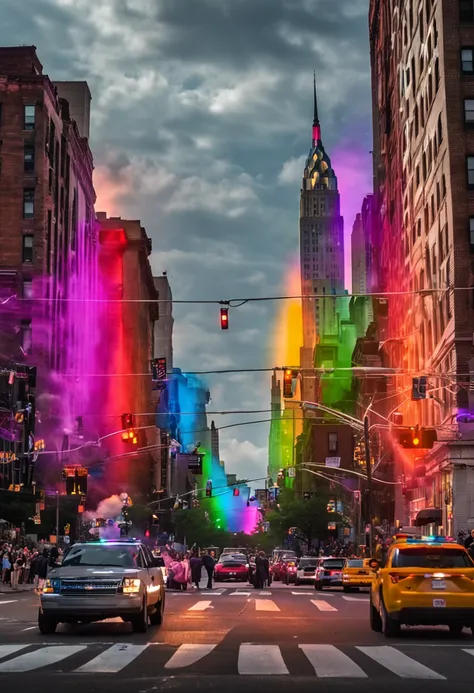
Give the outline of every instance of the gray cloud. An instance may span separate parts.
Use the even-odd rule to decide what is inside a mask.
[[[370,101],[367,32],[368,0],[140,0],[0,0],[0,41],[3,45],[34,44],[51,79],[87,79],[93,94],[92,146],[94,151],[99,205],[111,214],[141,218],[153,240],[153,265],[156,272],[168,271],[175,299],[217,299],[281,294],[290,261],[298,252],[299,165],[310,144],[312,109],[312,69],[317,71],[323,138],[341,182],[346,235],[350,234],[353,218],[371,183]],[[271,344],[279,304],[251,303],[230,311],[230,331],[220,332],[218,305],[176,305],[176,363],[185,370],[210,370],[214,368],[261,368],[274,366]],[[223,430],[222,449],[231,470],[243,475],[265,470],[268,424],[255,424]],[[215,409],[269,408],[269,374],[208,377]],[[217,425],[267,417],[263,415],[214,417]]]

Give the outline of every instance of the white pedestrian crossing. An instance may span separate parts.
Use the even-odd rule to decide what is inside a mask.
[[[289,673],[280,650],[279,646],[275,645],[242,644],[239,649],[238,666],[238,672],[242,675],[285,675]]]
[[[190,666],[209,654],[213,651],[217,644],[182,644],[165,665],[165,669],[169,669],[182,668]]]
[[[274,601],[267,599],[255,599],[255,611],[280,611],[280,609]]]
[[[148,648],[148,644],[142,645],[133,645],[122,643],[112,646],[76,670],[79,673],[116,673],[120,671],[130,664]]]
[[[252,593],[247,591],[237,591],[230,593],[229,596],[244,596],[248,597],[251,596]]]
[[[445,645],[351,646],[344,647],[328,644],[286,644],[284,648],[277,644],[247,643],[235,644],[235,656],[223,658],[218,644],[190,643],[175,645],[160,644],[159,651],[153,648],[157,643],[150,642],[143,644],[119,643],[96,643],[76,645],[53,644],[43,645],[31,643],[0,645],[0,682],[3,674],[20,674],[38,670],[41,674],[48,666],[47,676],[66,672],[80,676],[93,675],[120,675],[126,668],[127,676],[134,676],[136,671],[147,671],[150,677],[172,670],[187,669],[187,673],[193,672],[192,667],[207,657],[206,663],[197,671],[212,674],[227,658],[229,672],[247,676],[308,675],[310,666],[316,679],[377,679],[395,677],[416,680],[444,680],[454,678],[452,690],[461,675],[466,681],[474,679],[474,649],[452,645],[450,649],[451,673],[437,671],[437,657],[432,655],[433,648],[440,647],[445,652]],[[430,654],[430,666],[425,665],[428,647]],[[302,672],[302,656],[307,662],[306,671]],[[79,654],[82,658],[77,662],[74,656]],[[223,651],[228,651],[228,643]]]
[[[209,600],[203,600],[194,604],[193,606],[189,607],[188,611],[203,611],[214,608],[210,605],[213,603]]]
[[[391,646],[377,646],[373,647],[358,647],[359,650],[375,661],[380,664],[393,673],[402,678],[419,679],[435,679],[444,680],[445,677],[413,659],[412,658]]]
[[[86,649],[86,646],[79,645],[75,646],[61,646],[47,646],[35,651],[23,654],[13,659],[0,663],[0,673],[16,673],[20,672],[31,671],[53,665],[65,659]]]
[[[315,606],[321,611],[326,612],[331,612],[338,611],[338,609],[327,602],[323,600],[311,600],[311,603]]]
[[[313,667],[317,676],[321,678],[367,678],[367,674],[354,662],[348,656],[333,645],[321,644],[315,644],[311,645],[298,645],[303,652]]]
[[[351,597],[343,595],[342,598],[343,600],[351,602],[359,602],[363,603],[371,601],[369,597]]]

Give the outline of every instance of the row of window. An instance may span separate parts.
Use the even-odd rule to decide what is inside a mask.
[[[36,106],[33,104],[25,104],[23,108],[23,129],[30,131],[35,129],[36,121]],[[0,126],[2,125],[3,109],[3,105],[0,101]]]
[[[466,23],[474,22],[474,0],[459,0],[459,16],[460,22],[468,22]]]

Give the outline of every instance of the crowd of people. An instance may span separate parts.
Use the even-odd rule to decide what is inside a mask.
[[[168,574],[168,580],[167,585],[168,589],[180,590],[187,590],[188,585],[193,585],[196,589],[200,589],[200,582],[202,578],[202,569],[206,571],[208,579],[207,585],[207,589],[212,589],[212,585],[215,563],[215,557],[211,551],[204,551],[201,555],[199,551],[194,549],[186,553],[180,553],[173,551],[167,547],[167,552],[163,554]]]
[[[22,585],[30,584],[35,586],[36,588],[41,589],[47,576],[48,568],[56,566],[59,555],[58,549],[54,546],[49,550],[47,548],[39,549],[30,548],[26,546],[16,547],[8,543],[4,543],[1,548],[2,564],[2,584],[16,590]]]

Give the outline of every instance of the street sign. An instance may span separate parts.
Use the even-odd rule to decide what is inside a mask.
[[[325,461],[325,466],[327,467],[338,468],[340,467],[341,459],[340,457],[327,457]]]
[[[288,477],[291,478],[295,478],[295,468],[293,467],[289,467],[287,471],[288,471]]]
[[[332,530],[332,531],[336,530],[336,522],[328,522],[328,530]]]

